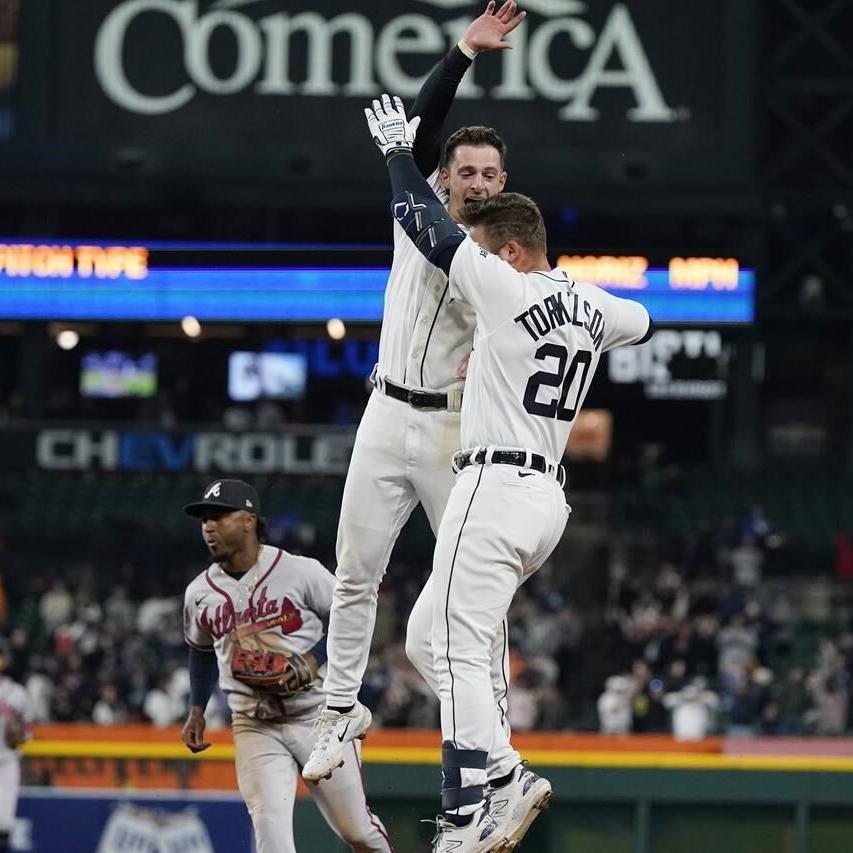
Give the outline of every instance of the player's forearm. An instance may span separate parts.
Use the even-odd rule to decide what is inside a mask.
[[[218,673],[216,655],[211,651],[209,652],[190,647],[188,659],[190,687],[190,705],[206,708],[216,682]]]
[[[324,634],[318,643],[310,649],[306,656],[310,655],[316,664],[317,669],[328,660],[327,645],[327,636]]]
[[[430,263],[449,273],[450,265],[459,245],[466,237],[439,200],[418,169],[410,152],[406,149],[399,149],[389,154],[387,161],[392,187],[392,214],[418,249]]]
[[[413,150],[414,159],[422,175],[428,176],[437,168],[440,158],[443,126],[455,97],[459,85],[465,73],[472,64],[473,59],[465,54],[456,44],[434,68],[423,84],[409,113],[412,116],[419,116],[421,120]]]

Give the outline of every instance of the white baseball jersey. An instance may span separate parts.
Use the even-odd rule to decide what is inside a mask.
[[[231,660],[235,649],[234,630],[239,626],[269,624],[263,635],[266,647],[271,651],[294,651],[302,653],[310,651],[322,638],[331,605],[334,576],[317,560],[291,554],[264,544],[257,564],[238,578],[230,577],[217,562],[197,576],[186,588],[184,607],[184,629],[186,641],[197,648],[214,650],[217,656],[220,687],[227,696],[232,712],[253,715],[261,695],[231,675]],[[316,683],[313,689],[283,701],[285,716],[297,718],[312,712],[326,697]],[[325,673],[325,664],[320,670],[320,679]]]
[[[530,450],[557,462],[562,458],[575,416],[581,407],[603,351],[641,340],[649,328],[649,314],[638,302],[617,298],[595,285],[574,282],[562,271],[520,273],[498,257],[481,248],[469,237],[458,247],[451,264],[449,280],[450,297],[473,305],[478,319],[462,408],[462,448],[497,446]]]
[[[379,351],[378,373],[380,377],[407,386],[444,392],[461,388],[465,382],[456,376],[460,361],[470,353],[476,319],[473,311],[468,305],[450,302],[447,278],[442,270],[429,264],[395,220],[393,262],[386,288]],[[443,203],[447,203],[447,192],[440,186],[437,169],[429,178],[430,185]]]
[[[28,718],[28,698],[25,688],[8,677],[0,675],[0,763],[17,758],[17,752],[6,745],[4,736],[6,720],[13,715],[19,715],[25,722]]]

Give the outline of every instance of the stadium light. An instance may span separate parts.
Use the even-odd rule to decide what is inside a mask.
[[[70,329],[64,329],[59,332],[56,337],[56,343],[62,350],[69,351],[74,349],[79,343],[80,337],[78,332]]]
[[[202,328],[198,319],[192,316],[185,316],[181,321],[181,328],[186,335],[191,338],[198,338],[201,334]]]
[[[335,340],[342,340],[346,334],[346,327],[344,322],[340,319],[336,318],[332,318],[327,321],[326,327],[329,337]]]

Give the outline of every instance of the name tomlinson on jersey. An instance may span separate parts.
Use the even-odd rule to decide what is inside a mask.
[[[603,339],[604,329],[604,317],[599,309],[593,309],[588,301],[579,297],[577,293],[566,293],[562,291],[556,291],[514,318],[515,322],[521,324],[530,335],[533,341],[537,341],[554,329],[569,324],[584,328],[589,334],[595,349],[599,349]]]

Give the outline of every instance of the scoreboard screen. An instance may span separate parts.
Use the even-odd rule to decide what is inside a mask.
[[[392,250],[386,246],[316,246],[217,244],[38,242],[40,241],[0,241],[0,320],[77,320],[178,321],[189,315],[206,322],[229,321],[325,322],[334,317],[347,321],[380,323]],[[558,255],[555,261],[575,279],[593,282],[615,294],[642,302],[658,324],[750,324],[754,318],[754,272],[732,258],[675,257],[652,263],[644,257]]]

